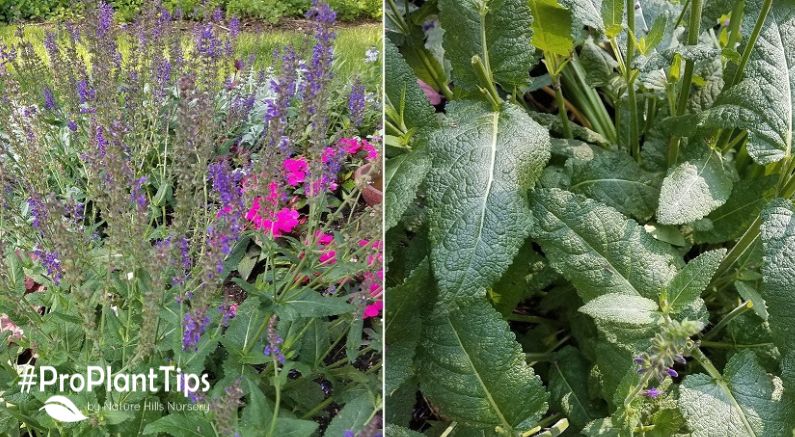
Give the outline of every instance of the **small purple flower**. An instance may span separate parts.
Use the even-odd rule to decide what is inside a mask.
[[[195,310],[185,314],[183,326],[183,350],[187,351],[191,350],[196,351],[198,348],[198,344],[210,321],[209,316],[204,315],[204,311],[199,310]]]
[[[346,430],[343,435],[343,437],[355,437],[355,435],[353,431],[351,430]]]
[[[31,215],[33,219],[32,225],[34,229],[42,231],[42,226],[48,215],[46,207],[43,201],[34,197],[28,198],[28,206],[30,210]]]
[[[635,364],[639,365],[643,365],[645,363],[645,359],[644,357],[639,355],[640,356],[636,356],[634,359]]]
[[[73,120],[71,120],[67,123],[67,127],[68,127],[70,131],[75,132],[77,131],[78,127],[77,123]]]
[[[277,329],[278,318],[275,315],[270,318],[268,325],[267,336],[268,344],[264,347],[263,354],[266,356],[271,356],[276,358],[278,362],[284,364],[285,360],[285,357],[281,349],[281,345],[283,344],[283,340],[279,335]]]
[[[654,399],[661,395],[663,393],[657,388],[655,386],[644,391],[644,396],[648,397],[649,398]]]
[[[666,371],[666,372],[671,378],[675,378],[679,376],[676,370],[672,368],[668,368]]]
[[[143,189],[143,185],[148,181],[148,177],[144,176],[135,180],[133,184],[130,196],[131,202],[135,203],[140,211],[145,209],[148,205],[148,200],[145,192]]]
[[[34,248],[34,254],[46,269],[48,274],[56,285],[59,285],[63,277],[60,259],[58,257],[57,253],[53,252],[45,251],[39,248]]]
[[[95,129],[96,131],[95,140],[98,153],[100,158],[104,158],[106,156],[108,143],[105,137],[104,133],[104,129],[100,126]]]
[[[223,327],[228,327],[230,322],[237,314],[238,304],[234,303],[229,304],[225,304],[218,307],[219,311],[222,315],[222,319],[221,323]]]

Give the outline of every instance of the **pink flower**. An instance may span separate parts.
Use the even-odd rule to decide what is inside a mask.
[[[273,221],[266,220],[266,225],[267,229],[271,230],[273,236],[276,237],[283,235],[283,234],[292,232],[294,228],[298,225],[298,219],[300,215],[295,209],[283,208],[275,213],[275,220]]]
[[[320,231],[316,231],[315,236],[319,244],[323,246],[326,246],[333,242],[334,238],[333,234],[329,234],[323,233]]]
[[[296,186],[303,182],[306,178],[309,166],[308,162],[302,157],[297,157],[299,158],[285,160],[283,164],[286,174],[285,178],[288,184],[292,186]]]
[[[377,150],[375,146],[372,145],[372,144],[365,140],[363,140],[362,148],[367,154],[367,155],[366,159],[371,162],[377,160],[379,155]]]
[[[347,153],[352,155],[357,153],[362,149],[362,145],[359,139],[355,138],[341,138],[338,143],[343,150]]]
[[[252,206],[246,214],[245,218],[258,230],[264,230],[270,232],[274,238],[290,232],[297,226],[300,215],[295,209],[283,208],[275,212],[264,211],[262,207],[262,197],[258,197],[254,198]]]
[[[319,258],[321,264],[335,264],[336,262],[336,251],[332,250],[329,250],[322,252]]]
[[[418,79],[417,81],[420,87],[424,93],[429,102],[434,106],[438,105],[442,103],[442,95],[429,85],[421,80]]]
[[[376,317],[379,315],[383,308],[383,301],[379,300],[375,302],[367,305],[364,310],[363,315],[364,319]]]
[[[325,164],[329,163],[334,157],[336,153],[335,149],[331,147],[326,147],[323,152],[321,157],[321,161],[324,165]]]
[[[21,339],[24,333],[24,331],[15,324],[11,320],[7,314],[0,314],[0,332],[9,332],[11,333],[7,340],[9,343],[17,341]]]

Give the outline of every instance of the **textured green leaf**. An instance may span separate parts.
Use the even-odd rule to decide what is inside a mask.
[[[763,165],[780,160],[792,154],[793,128],[795,121],[795,3],[784,1],[774,3],[761,32],[759,38],[746,67],[744,78],[741,82],[727,90],[718,100],[715,107],[700,114],[698,124],[702,127],[712,127],[748,129],[749,133],[747,149],[756,162]]]
[[[399,51],[390,40],[386,38],[385,45],[385,95],[395,108],[402,111],[404,124],[409,128],[421,128],[435,123],[435,110],[429,103],[425,95],[418,85],[416,76]]]
[[[424,340],[420,348],[421,384],[424,393],[442,415],[474,428],[493,430],[499,426],[505,431],[531,429],[547,410],[547,395],[540,380],[526,363],[524,355],[508,325],[484,298],[462,300],[449,311],[438,305],[433,315],[426,321]]]
[[[343,436],[346,430],[352,430],[356,435],[367,423],[374,411],[380,409],[380,406],[376,406],[371,393],[363,393],[346,404],[334,418],[329,425],[324,434],[327,436]]]
[[[582,28],[587,27],[602,32],[604,29],[604,24],[601,13],[602,4],[602,0],[561,0],[561,4],[570,9],[572,18],[572,33],[577,42],[582,40],[581,35],[585,35],[588,33]]]
[[[539,280],[529,282],[529,278],[542,271],[545,267],[543,257],[534,251],[531,243],[527,241],[514,259],[513,263],[498,281],[491,288],[488,293],[488,297],[496,309],[505,317],[511,314],[518,304],[524,299],[535,291],[549,284]]]
[[[763,279],[762,296],[767,304],[768,320],[775,344],[783,357],[795,353],[795,208],[790,200],[776,199],[762,211],[761,236],[764,254],[762,270]]]
[[[593,38],[589,36],[582,45],[579,56],[579,59],[585,71],[588,84],[595,86],[605,86],[610,82],[618,65],[617,61],[605,50],[594,42]]]
[[[772,175],[756,179],[744,180],[736,183],[729,198],[724,205],[712,212],[703,220],[698,222],[694,235],[697,242],[710,243],[721,243],[738,239],[759,215],[766,201],[765,197],[774,186],[778,176]]]
[[[533,237],[541,246],[554,268],[572,283],[586,302],[599,296],[612,293],[643,296],[655,300],[660,292],[675,275],[682,262],[672,247],[653,238],[638,224],[626,218],[617,211],[595,201],[559,189],[544,189],[535,191],[530,197],[536,224],[533,231]]]
[[[560,5],[557,0],[529,0],[533,21],[533,30],[532,43],[536,48],[545,52],[567,57],[573,49],[573,42],[571,34],[572,18],[570,10]]]
[[[726,249],[711,250],[713,251],[704,252],[692,260],[676,275],[667,288],[667,297],[670,310],[675,314],[689,307],[698,300],[701,294],[709,284],[719,265],[726,254]]]
[[[566,346],[555,354],[555,358],[550,365],[549,389],[552,404],[568,418],[572,425],[571,429],[575,431],[579,430],[589,422],[599,417],[603,412],[593,404],[589,396],[589,364],[575,347]]]
[[[416,432],[406,428],[390,424],[388,424],[385,429],[386,437],[423,437],[423,434]]]
[[[599,296],[591,300],[578,310],[584,313],[599,321],[607,322],[613,324],[619,325],[640,326],[646,326],[654,323],[659,315],[657,302],[641,296],[636,296],[617,293],[613,293]]]
[[[791,436],[795,418],[795,404],[787,397],[782,395],[778,378],[769,376],[757,361],[753,352],[744,350],[735,354],[726,365],[722,380],[716,380],[704,374],[688,375],[681,384],[679,406],[694,437],[741,437],[754,436],[763,437]]]
[[[424,316],[434,299],[433,280],[427,260],[411,274],[404,284],[387,291],[389,303],[386,308],[386,359],[389,364],[386,368],[385,375],[385,385],[386,393],[390,394],[414,374],[414,358],[417,345],[421,335]]]
[[[531,219],[525,192],[535,184],[549,156],[549,137],[547,132],[518,107],[507,103],[496,113],[483,103],[452,104],[448,112],[455,120],[451,126],[434,132],[430,138],[433,167],[429,175],[430,238],[433,243],[432,265],[439,284],[441,299],[448,300],[456,297],[480,295],[507,269],[529,232]]]
[[[733,182],[725,170],[721,155],[714,151],[710,151],[696,159],[686,161],[669,170],[668,174],[663,181],[660,193],[657,217],[660,223],[675,225],[689,223],[702,218],[725,203],[728,199],[731,193]]]
[[[419,149],[390,159],[386,162],[385,183],[385,230],[390,229],[396,225],[416,197],[418,189],[430,169],[431,161],[423,149]]]
[[[662,179],[659,174],[650,173],[642,169],[635,160],[624,153],[614,152],[599,153],[592,161],[571,160],[566,164],[571,166],[571,183],[569,190],[575,193],[584,195],[614,208],[623,214],[644,221],[649,220],[656,209]]]
[[[535,55],[530,46],[532,20],[527,0],[438,0],[439,15],[442,26],[445,30],[444,47],[453,69],[453,75],[457,86],[468,91],[476,91],[479,83],[472,67],[472,56],[479,55],[490,66],[495,81],[508,90],[529,83],[529,72],[535,62]],[[487,8],[485,16],[481,16],[481,4]]]
[[[608,38],[616,37],[622,31],[624,14],[624,0],[603,0],[601,9],[604,22],[605,33]]]

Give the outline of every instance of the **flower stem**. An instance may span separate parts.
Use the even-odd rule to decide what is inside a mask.
[[[555,92],[555,98],[558,109],[564,135],[568,139],[574,138],[571,129],[565,104],[565,100],[563,96],[562,89],[559,76],[555,76],[553,85]]]
[[[726,326],[735,318],[740,315],[751,309],[754,304],[750,301],[745,301],[731,311],[727,314],[704,336],[704,340],[711,340]]]

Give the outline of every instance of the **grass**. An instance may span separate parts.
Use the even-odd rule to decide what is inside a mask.
[[[380,50],[381,44],[381,26],[374,24],[364,24],[359,26],[339,28],[337,32],[336,54],[337,58],[337,75],[344,78],[348,78],[362,70],[358,64],[364,61],[366,51],[374,46]],[[273,50],[291,43],[298,47],[302,46],[308,34],[291,31],[278,30],[269,32],[257,33],[245,32],[241,34],[238,46],[238,57],[245,60],[251,54],[257,55],[258,66],[265,67],[271,65]],[[33,41],[37,51],[44,55],[43,43],[46,25],[26,25],[25,30],[25,37]],[[16,26],[2,25],[0,29],[0,43],[9,44],[15,41]],[[121,41],[119,45],[123,56],[125,53],[125,45]],[[185,39],[188,44],[191,39],[191,35],[186,35]]]

